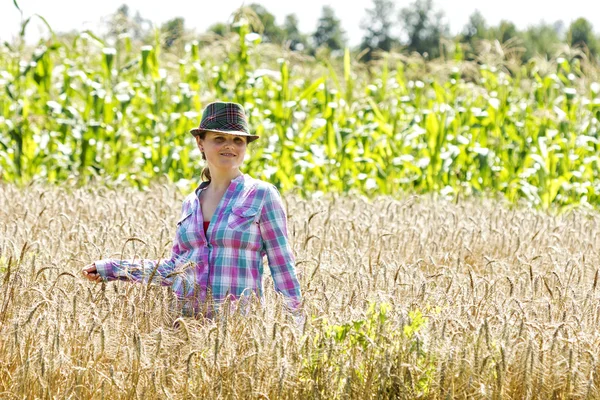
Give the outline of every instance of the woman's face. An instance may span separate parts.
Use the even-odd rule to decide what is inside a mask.
[[[223,169],[239,168],[243,162],[245,156],[247,143],[245,137],[241,136],[211,132],[206,132],[204,139],[196,135],[196,141],[201,152],[203,152],[208,163],[213,167]]]

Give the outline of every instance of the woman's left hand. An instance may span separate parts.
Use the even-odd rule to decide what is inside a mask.
[[[88,265],[82,269],[82,273],[84,277],[85,278],[90,281],[95,282],[101,282],[102,278],[98,272],[94,263]]]

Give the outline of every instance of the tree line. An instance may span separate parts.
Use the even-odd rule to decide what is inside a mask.
[[[416,0],[408,6],[398,9],[393,0],[373,0],[371,6],[366,9],[361,25],[363,36],[359,45],[352,50],[359,53],[362,60],[369,61],[375,57],[378,51],[389,52],[393,51],[416,52],[428,59],[434,59],[443,55],[444,44],[459,45],[466,59],[475,59],[482,41],[494,41],[507,46],[518,53],[523,61],[537,55],[550,58],[561,45],[582,47],[590,58],[597,60],[600,49],[600,37],[595,34],[592,24],[582,16],[567,26],[561,21],[550,23],[542,22],[520,31],[513,22],[503,20],[497,25],[489,25],[482,14],[476,10],[471,14],[467,23],[458,34],[452,36],[443,11],[437,8],[432,0]],[[280,45],[292,51],[315,55],[320,51],[340,54],[348,45],[347,35],[333,8],[327,5],[322,8],[315,31],[311,33],[300,32],[298,17],[294,13],[286,16],[282,24],[277,24],[275,16],[262,5],[254,3],[236,10],[232,21],[215,23],[204,33],[224,37],[236,31],[236,24],[242,17],[248,21],[253,31],[260,35],[260,41]],[[128,6],[122,5],[110,19],[108,35],[118,36],[126,34],[143,41],[155,35],[150,24],[138,12],[132,17]],[[162,44],[165,49],[175,51],[196,34],[186,28],[184,18],[178,17],[165,22],[159,29]]]

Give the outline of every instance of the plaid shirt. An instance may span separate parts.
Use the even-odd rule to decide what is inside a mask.
[[[266,254],[276,291],[283,294],[291,310],[298,310],[301,300],[300,286],[295,271],[295,260],[287,236],[287,221],[280,194],[274,185],[243,174],[233,179],[221,200],[212,218],[206,236],[203,229],[203,216],[199,199],[200,192],[207,187],[208,182],[204,182],[183,201],[181,218],[177,224],[176,233],[170,258],[162,260],[129,260],[107,259],[94,262],[102,279],[158,283],[172,288],[179,299],[185,301],[184,309],[191,309],[196,312],[206,306],[207,299],[211,299],[216,307],[228,297],[235,299],[253,292],[262,298],[263,258]]]

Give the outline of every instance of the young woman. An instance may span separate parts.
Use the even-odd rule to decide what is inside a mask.
[[[202,174],[203,182],[183,202],[181,218],[177,224],[171,258],[162,260],[128,260],[108,259],[97,261],[85,267],[82,272],[87,279],[94,282],[118,280],[141,282],[151,281],[172,287],[183,304],[183,314],[210,316],[225,301],[253,295],[262,296],[263,256],[266,255],[276,291],[284,295],[288,305],[297,315],[301,301],[301,290],[296,276],[294,258],[288,241],[286,216],[278,190],[271,184],[251,177],[240,170],[248,144],[259,137],[249,132],[247,120],[242,106],[236,103],[214,102],[206,107],[199,127],[191,131],[207,165]]]

